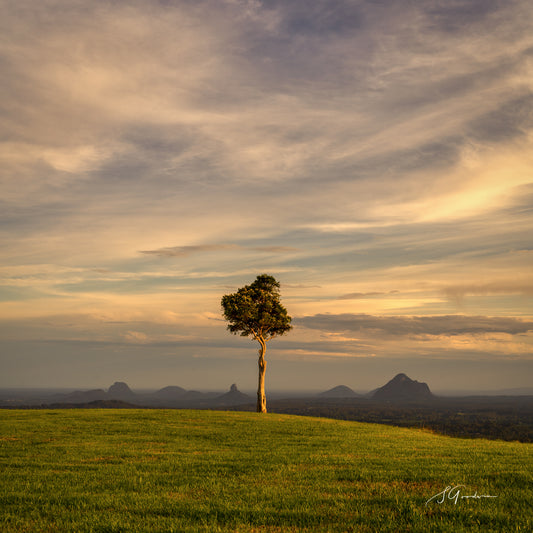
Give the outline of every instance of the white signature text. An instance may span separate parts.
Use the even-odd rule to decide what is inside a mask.
[[[457,485],[455,486],[447,486],[444,490],[428,499],[426,502],[426,506],[433,501],[438,504],[442,504],[447,500],[452,500],[456,505],[459,499],[472,499],[493,498],[497,498],[497,496],[488,495],[484,494],[478,494],[477,491],[474,494],[466,495],[461,494],[461,488],[466,487],[463,485]]]

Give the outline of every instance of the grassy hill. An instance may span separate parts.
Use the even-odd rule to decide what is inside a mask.
[[[449,531],[533,531],[533,444],[496,441],[456,439],[418,430],[352,422],[272,414],[174,410],[27,410],[0,412],[0,530],[4,532],[84,532],[231,531],[246,532],[351,531],[364,532],[383,531],[416,532]],[[449,486],[464,485],[443,499],[439,497],[425,503]]]

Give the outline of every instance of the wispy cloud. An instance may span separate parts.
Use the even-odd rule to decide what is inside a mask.
[[[365,299],[372,298],[372,297],[390,295],[396,294],[400,291],[393,290],[386,293],[382,292],[374,292],[358,293],[360,292],[345,294],[336,298],[340,300]]]
[[[216,252],[233,250],[262,252],[273,253],[288,253],[298,251],[297,248],[286,246],[254,246],[248,247],[236,244],[205,244],[203,245],[177,246],[173,247],[169,247],[153,250],[140,251],[141,254],[152,255],[163,257],[186,257],[193,254],[205,252]]]
[[[502,295],[514,295],[533,296],[533,285],[529,279],[524,279],[505,282],[496,282],[484,284],[460,285],[450,286],[443,289],[443,291],[446,296],[459,302],[463,302],[467,296],[479,296]]]
[[[307,328],[338,332],[376,332],[380,334],[400,337],[404,336],[439,335],[451,336],[469,334],[500,333],[507,333],[513,335],[525,333],[533,330],[533,322],[510,317],[496,317],[453,315],[431,316],[381,316],[340,314],[342,315],[318,315],[303,317],[296,319],[297,324]]]
[[[196,253],[216,251],[236,250],[242,248],[238,245],[232,244],[205,244],[207,245],[187,246],[181,246],[169,247],[153,250],[140,251],[141,254],[154,255],[161,257],[185,257]]]

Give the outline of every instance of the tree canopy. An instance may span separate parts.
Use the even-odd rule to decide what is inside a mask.
[[[225,318],[228,322],[227,329],[233,333],[253,337],[258,340],[261,338],[267,341],[292,329],[290,317],[280,301],[279,282],[270,275],[263,274],[258,276],[252,284],[243,287],[233,294],[225,295],[222,299],[222,306]]]

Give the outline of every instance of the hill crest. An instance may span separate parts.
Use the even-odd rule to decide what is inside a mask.
[[[345,398],[358,397],[359,395],[349,387],[344,385],[339,385],[317,395],[320,397],[323,398]]]

